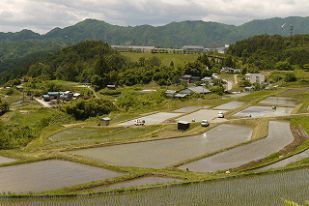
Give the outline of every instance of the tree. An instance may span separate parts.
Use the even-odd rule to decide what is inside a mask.
[[[297,79],[294,73],[292,72],[288,72],[285,74],[284,81],[287,82],[293,82],[297,80]]]
[[[235,64],[231,55],[228,55],[226,59],[225,57],[224,64],[224,66],[227,67],[234,67],[235,65]]]
[[[204,53],[203,55],[198,57],[198,61],[202,63],[204,65],[208,67],[212,67],[211,66],[208,56]]]
[[[67,113],[73,116],[78,120],[82,120],[86,119],[90,117],[94,117],[106,114],[109,114],[110,112],[115,110],[116,108],[113,103],[109,100],[105,99],[92,99],[90,100],[79,100],[66,107],[65,110]]]
[[[140,57],[137,63],[139,65],[137,66],[144,67],[146,65],[146,61],[145,57]]]
[[[176,67],[175,66],[174,62],[172,61],[171,61],[169,66],[172,68]],[[309,65],[308,66],[309,68]]]
[[[309,64],[304,64],[303,67],[305,71],[309,72]]]
[[[9,105],[8,103],[0,99],[0,115],[2,115],[9,111],[10,110]]]
[[[188,74],[189,75],[202,77],[206,74],[207,70],[205,65],[202,64],[198,61],[194,61],[196,62],[186,64],[185,68],[184,71],[185,69],[185,74]]]
[[[221,86],[214,86],[210,88],[210,91],[214,93],[219,95],[223,95],[224,93],[224,88]]]
[[[284,61],[280,61],[276,63],[275,68],[278,70],[291,70],[292,68],[292,67],[288,61],[286,60]]]
[[[159,67],[161,65],[161,61],[158,57],[154,56],[150,58],[147,62],[147,64],[148,64],[152,67],[156,67],[154,66]]]

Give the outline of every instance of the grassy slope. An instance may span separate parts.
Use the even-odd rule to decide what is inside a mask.
[[[120,53],[134,62],[138,61],[139,58],[143,57],[147,59],[151,58],[152,57],[157,57],[161,60],[161,64],[167,66],[169,66],[170,62],[173,61],[176,67],[182,67],[187,63],[192,62],[196,60],[198,56],[197,54],[161,54],[143,53],[139,53],[125,52]]]

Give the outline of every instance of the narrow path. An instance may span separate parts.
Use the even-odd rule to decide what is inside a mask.
[[[92,91],[96,99],[99,99],[99,97],[94,89],[90,87],[87,88],[91,91]]]
[[[236,73],[234,76],[234,84],[237,85],[238,83],[238,77],[237,79],[238,75]]]
[[[38,98],[34,98],[35,100],[36,101],[44,107],[47,108],[51,108],[52,106],[47,102],[45,102],[45,101]]]

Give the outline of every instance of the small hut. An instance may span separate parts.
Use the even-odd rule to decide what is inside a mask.
[[[190,123],[185,121],[179,121],[178,124],[178,130],[184,131],[189,129],[190,127]]]
[[[110,124],[111,119],[108,117],[104,117],[106,118],[102,118],[100,122],[100,126],[109,126]]]

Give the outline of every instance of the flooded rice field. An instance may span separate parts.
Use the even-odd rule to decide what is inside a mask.
[[[195,120],[197,122],[202,122],[204,120],[212,120],[216,118],[218,118],[217,117],[219,110],[215,110],[204,109],[197,111],[193,113],[183,116],[175,120],[179,121],[183,121],[192,122],[192,120]],[[224,110],[223,112],[225,112]]]
[[[0,204],[8,206],[103,206],[101,205],[116,206],[122,205],[131,206],[140,206],[144,205],[153,206],[160,206],[199,205],[222,206],[282,206],[283,204],[283,199],[287,199],[302,203],[309,199],[309,168],[290,171],[256,176],[252,176],[199,183],[162,188],[117,194],[110,194],[94,196],[88,196],[72,198],[55,199],[29,199],[7,200],[0,200]]]
[[[183,114],[184,113],[173,113],[163,112],[159,112],[154,114],[142,117],[119,124],[121,126],[131,126],[135,125],[136,121],[139,120],[143,120],[145,121],[145,125],[154,125],[159,124],[165,122],[165,121],[170,119],[175,118]]]
[[[58,189],[69,186],[72,186],[89,182],[102,179],[111,178],[120,175],[119,173],[112,171],[71,162],[66,161],[54,160],[44,161],[31,163],[12,166],[4,167],[0,167],[0,192],[28,193],[29,192],[41,192],[51,190]]]
[[[259,103],[259,104],[266,105],[274,106],[289,107],[295,107],[297,105],[297,101],[296,103],[295,99],[286,97],[269,97],[267,98]]]
[[[160,177],[156,177],[152,176],[154,177],[144,177],[128,181],[114,184],[106,186],[98,187],[93,189],[93,191],[102,191],[105,189],[113,189],[126,188],[133,187],[150,185],[161,184],[176,182],[181,182],[181,180],[170,178]]]
[[[188,164],[182,166],[181,169],[185,169],[188,168],[192,171],[205,172],[213,172],[221,170],[225,170],[239,167],[250,162],[262,159],[274,153],[279,151],[289,144],[293,142],[294,139],[290,129],[290,124],[287,122],[269,122],[269,133],[267,138],[245,145],[238,147],[222,153]]]
[[[184,160],[194,158],[194,157],[208,153],[212,153],[250,140],[252,133],[252,129],[247,127],[232,125],[220,125],[204,134],[188,137],[170,139],[118,145],[98,148],[87,149],[71,152],[71,153],[107,163],[112,165],[123,166],[145,167],[148,168],[160,168],[172,165]]]
[[[231,110],[236,109],[240,107],[245,103],[237,101],[233,101],[222,105],[220,105],[214,108],[214,109],[221,110]]]
[[[278,162],[262,168],[261,168],[256,171],[262,171],[270,169],[275,169],[284,167],[292,163],[303,160],[304,159],[309,158],[309,150],[306,150],[305,152],[298,154],[286,159],[282,160]]]
[[[287,107],[277,107],[275,111],[272,107],[273,106],[251,106],[246,109],[239,112],[234,115],[236,117],[249,117],[251,114],[251,117],[255,118],[260,117],[269,117],[284,116],[292,114],[293,108]]]

